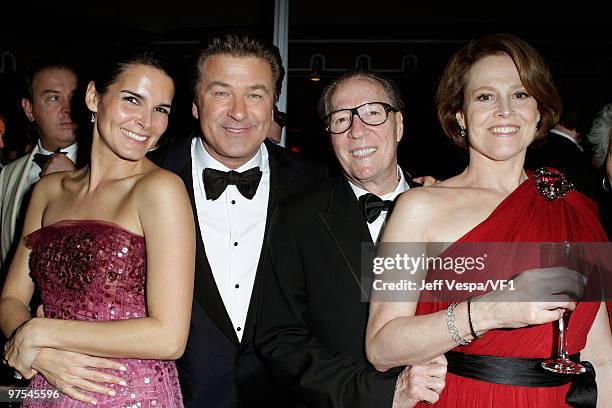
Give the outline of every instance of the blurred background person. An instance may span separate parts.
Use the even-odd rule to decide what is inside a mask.
[[[566,177],[579,191],[593,199],[597,199],[599,192],[597,180],[597,171],[592,163],[590,153],[583,145],[583,134],[579,109],[573,100],[563,100],[563,109],[559,120],[549,131],[542,140],[536,141],[529,146],[525,161],[525,169],[534,170],[546,166],[553,167],[562,171]]]
[[[601,221],[609,240],[612,238],[612,142],[612,103],[604,106],[600,111],[594,121],[587,137],[589,141],[594,147],[594,155],[593,162],[600,169],[601,187],[601,192],[599,202],[599,212]],[[608,312],[611,328],[612,326],[612,302],[607,302]]]
[[[5,166],[0,173],[0,198],[1,210],[0,217],[1,227],[0,270],[7,270],[11,256],[15,249],[14,237],[20,234],[27,202],[27,197],[31,186],[43,176],[59,171],[75,170],[77,158],[77,126],[71,116],[72,99],[78,84],[77,72],[71,62],[60,57],[45,57],[37,57],[31,62],[26,76],[25,93],[21,102],[24,113],[38,135],[38,139],[30,153]]]
[[[267,139],[274,143],[278,144],[281,142],[281,138],[283,129],[287,126],[287,115],[285,112],[279,111],[275,103],[273,114],[273,121],[271,125],[270,132]]]
[[[611,142],[612,136],[612,103],[604,106],[598,114],[593,123],[587,137],[589,141],[594,147],[594,155],[593,162],[600,171],[600,190],[602,194],[600,202],[600,215],[602,224],[609,238],[612,237],[612,190],[611,186],[612,182],[612,146]]]

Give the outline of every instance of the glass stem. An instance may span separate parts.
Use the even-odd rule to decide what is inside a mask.
[[[566,324],[565,318],[566,314],[565,312],[558,322],[559,334],[558,354],[560,359],[568,359],[567,350]]]

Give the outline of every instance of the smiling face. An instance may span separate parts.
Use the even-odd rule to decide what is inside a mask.
[[[264,59],[253,57],[235,57],[218,53],[207,58],[202,66],[197,98],[192,107],[193,116],[199,120],[204,140],[204,146],[210,155],[229,168],[234,169],[249,161],[256,153],[269,133],[273,118],[274,88],[272,71],[268,62]]]
[[[520,154],[524,155],[526,149],[533,140],[536,133],[540,115],[536,100],[528,94],[522,83],[515,65],[511,58],[505,54],[484,57],[475,63],[470,70],[466,80],[463,111],[457,113],[456,117],[459,125],[467,129],[471,154],[475,152],[496,161],[507,160]]]
[[[402,138],[403,132],[402,114],[398,112],[390,112],[386,122],[377,126],[368,125],[354,115],[351,127],[345,132],[338,134],[330,134],[331,142],[336,156],[346,177],[355,184],[375,194],[383,194],[393,191],[397,185],[397,145]],[[371,102],[383,102],[391,104],[391,100],[379,82],[369,78],[355,77],[342,82],[330,98],[332,112],[342,109],[349,109]]]
[[[44,148],[50,151],[54,151],[58,148],[64,148],[74,143],[76,139],[76,125],[70,117],[72,97],[77,87],[77,77],[71,70],[60,68],[45,68],[34,75],[32,82],[32,100],[22,99],[22,106],[29,120],[35,122],[40,132],[41,142]]]
[[[174,93],[174,85],[172,79],[164,72],[146,65],[132,65],[119,75],[116,81],[108,87],[107,91],[101,95],[97,93],[93,82],[88,86],[86,99],[89,109],[97,114],[94,126],[94,142],[98,140],[121,158],[129,160],[140,160],[155,145],[167,127],[170,107]]]

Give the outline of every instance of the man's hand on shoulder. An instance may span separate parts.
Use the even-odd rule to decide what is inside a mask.
[[[425,175],[426,176],[415,177],[414,176],[413,181],[420,184],[425,187],[430,186],[436,184],[441,181],[434,178],[433,176]]]

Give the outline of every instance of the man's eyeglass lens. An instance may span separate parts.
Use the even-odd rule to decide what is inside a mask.
[[[389,112],[397,112],[397,109],[385,103],[379,102],[372,103],[367,103],[351,109],[344,109],[333,112],[327,116],[327,127],[329,132],[334,134],[343,133],[351,127],[354,115],[358,115],[361,120],[367,125],[376,126],[380,125],[386,122]]]

